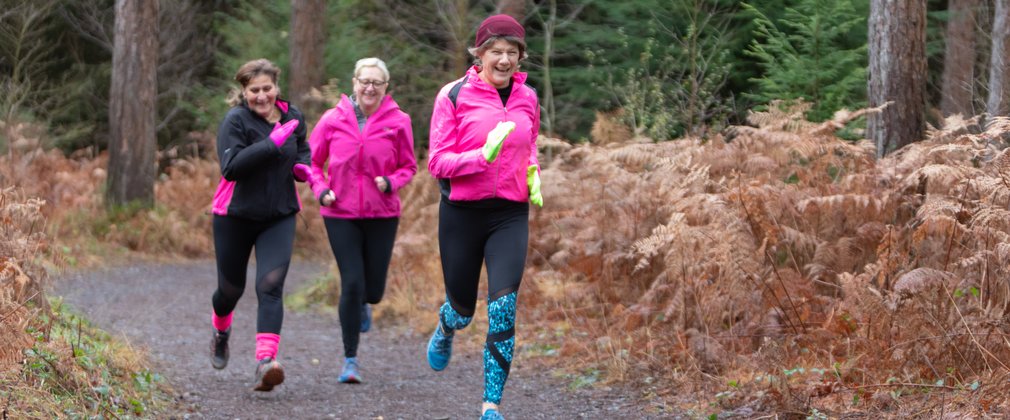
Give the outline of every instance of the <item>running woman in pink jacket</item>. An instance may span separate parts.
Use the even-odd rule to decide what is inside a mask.
[[[294,181],[306,181],[310,172],[308,166],[310,155],[303,115],[298,109],[278,97],[280,92],[277,81],[281,70],[268,60],[259,59],[245,63],[239,69],[234,79],[241,85],[241,91],[220,126],[217,137],[217,149],[222,176],[213,199],[213,233],[219,283],[212,297],[213,310],[211,319],[214,330],[211,346],[212,366],[217,369],[226,368],[229,355],[228,339],[230,334],[233,312],[245,289],[247,267],[251,253],[255,248],[256,258],[255,288],[258,302],[255,356],[258,361],[254,390],[269,391],[284,380],[284,371],[276,360],[283,317],[283,288],[292,253],[295,230],[295,215],[301,208]]]
[[[359,383],[361,379],[357,356],[360,333],[368,331],[370,324],[370,304],[378,304],[383,296],[401,209],[398,191],[410,182],[417,169],[410,118],[386,92],[389,84],[389,72],[384,62],[377,58],[364,58],[356,62],[353,80],[353,97],[343,95],[336,107],[327,111],[313,129],[309,142],[312,150],[312,191],[319,200],[332,251],[338,264],[341,286],[339,312],[345,359],[339,381],[343,383]]]
[[[431,122],[428,169],[441,185],[438,235],[447,301],[439,309],[439,321],[427,346],[427,359],[432,369],[442,371],[449,362],[454,332],[468,326],[474,314],[482,265],[486,264],[488,280],[487,300],[489,324],[483,358],[484,370],[483,419],[500,419],[499,405],[513,358],[515,343],[514,335],[517,294],[524,269],[528,243],[529,202],[542,206],[536,141],[540,125],[538,100],[535,90],[526,84],[527,73],[518,72],[520,61],[526,57],[525,30],[516,20],[506,15],[494,15],[483,21],[477,31],[474,47],[469,51],[477,60],[463,78],[445,85],[436,96]]]

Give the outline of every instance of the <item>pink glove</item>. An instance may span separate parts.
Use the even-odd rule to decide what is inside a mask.
[[[269,136],[274,143],[278,148],[282,147],[285,142],[299,124],[299,120],[292,120],[282,125],[278,121]]]
[[[310,179],[311,173],[311,169],[307,165],[300,163],[296,163],[293,168],[293,173],[296,180],[300,182],[304,182]]]

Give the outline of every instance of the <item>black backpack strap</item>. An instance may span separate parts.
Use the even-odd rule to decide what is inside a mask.
[[[454,108],[456,107],[457,99],[461,89],[466,82],[466,78],[464,75],[464,78],[460,80],[451,87],[448,96]]]
[[[449,89],[448,97],[455,111],[458,96],[463,86],[467,82],[467,77],[464,76]],[[438,182],[440,189],[441,195],[448,199],[451,189],[450,183],[448,179],[439,179]]]

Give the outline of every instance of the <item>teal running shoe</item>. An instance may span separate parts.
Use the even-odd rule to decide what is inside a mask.
[[[451,357],[452,347],[452,343],[454,332],[444,333],[441,321],[434,331],[429,341],[427,349],[427,359],[430,366],[433,370],[438,371],[444,370],[448,364]]]
[[[355,384],[361,383],[361,377],[359,373],[359,366],[356,357],[345,358],[343,370],[338,380],[342,383]]]

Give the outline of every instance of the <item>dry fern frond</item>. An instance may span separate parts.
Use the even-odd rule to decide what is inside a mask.
[[[573,147],[571,143],[558,138],[550,137],[540,134],[537,139],[536,143],[537,143],[538,150],[550,150],[563,152],[569,150]]]
[[[955,139],[966,134],[973,132],[978,132],[980,128],[979,122],[981,116],[975,116],[966,119],[965,117],[959,114],[955,114],[947,117],[943,120],[942,128],[936,128],[928,124],[925,136],[926,140],[940,143],[944,143]]]
[[[985,125],[985,130],[982,135],[989,139],[1000,139],[1008,133],[1010,133],[1010,117],[1006,116],[995,116],[988,119]]]
[[[840,194],[835,195],[807,198],[796,203],[796,210],[801,213],[805,213],[808,206],[813,205],[826,212],[852,208],[879,210],[883,207],[880,199],[874,196],[862,194]]]
[[[960,223],[953,217],[942,215],[934,215],[922,219],[921,224],[914,230],[912,238],[913,243],[917,244],[931,238],[949,238],[950,235],[962,235],[970,232],[967,228]]]
[[[1000,177],[986,176],[979,176],[969,181],[965,186],[967,190],[973,190],[977,199],[978,204],[982,206],[996,206],[1003,207],[1010,206],[1010,178],[1005,179]]]
[[[986,150],[976,145],[970,137],[965,136],[955,142],[938,145],[928,150],[927,155],[931,162],[941,164],[957,165],[970,164],[974,161],[979,160]]]
[[[844,127],[849,123],[867,114],[881,112],[884,108],[892,102],[888,102],[878,107],[866,108],[860,109],[854,112],[844,108],[838,110],[833,114],[832,118],[824,122],[817,126],[812,130],[812,134],[821,135],[834,134],[834,132]]]
[[[811,129],[815,125],[805,120],[805,113],[812,107],[812,104],[801,100],[792,101],[774,100],[768,104],[766,111],[748,111],[747,121],[763,129],[797,132]]]
[[[794,249],[811,251],[816,249],[818,245],[818,240],[815,236],[789,226],[782,226],[778,238],[780,243],[790,244]]]
[[[917,188],[917,185],[924,180],[926,183],[926,192],[933,194],[945,194],[951,192],[958,183],[982,174],[977,169],[961,166],[953,166],[945,164],[929,164],[912,172],[908,175],[903,184],[903,188]]]
[[[964,206],[958,201],[952,198],[944,197],[934,197],[925,201],[918,209],[916,215],[917,219],[922,220],[940,216],[947,216],[953,218],[964,210]]]
[[[995,250],[995,254],[999,261],[1006,262],[1010,261],[1010,242],[1001,242],[996,245]]]
[[[648,260],[656,254],[658,250],[670,242],[676,239],[683,229],[685,216],[684,213],[674,213],[666,224],[660,225],[654,228],[651,235],[635,242],[632,246],[633,252],[641,256],[640,260],[635,267],[635,272],[648,266]]]
[[[621,144],[609,154],[609,158],[624,165],[625,169],[631,171],[640,171],[651,166],[658,159],[651,149],[648,145],[636,144]]]
[[[995,172],[995,173],[1005,180],[1010,176],[1010,148],[1007,148],[1000,151],[989,161],[985,164],[984,169]]]
[[[992,230],[994,230],[1006,233],[1010,233],[1010,210],[994,207],[985,207],[974,213],[969,223],[974,232],[978,234]]]
[[[953,273],[930,268],[922,267],[915,269],[900,276],[894,286],[894,291],[905,297],[913,296],[924,292],[934,287],[947,284],[957,278]]]

